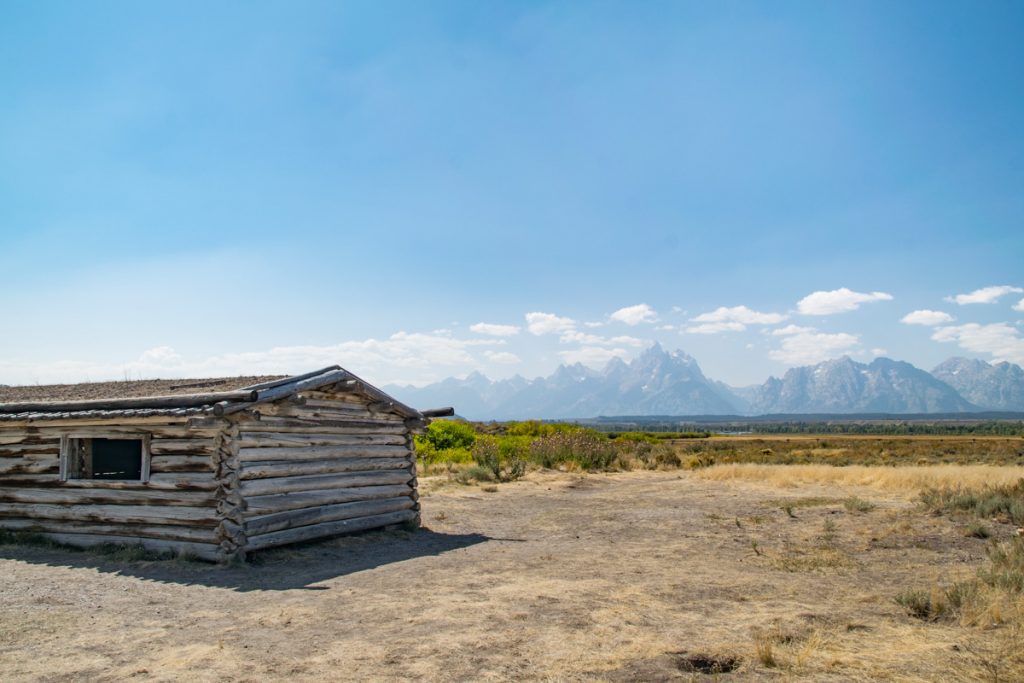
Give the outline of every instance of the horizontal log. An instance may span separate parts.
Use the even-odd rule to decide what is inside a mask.
[[[366,406],[371,400],[363,396],[347,392],[343,392],[319,390],[307,390],[299,393],[298,398],[305,400],[323,400],[341,403],[349,403],[355,405]]]
[[[388,423],[402,422],[403,418],[397,415],[368,410],[366,406],[358,406],[351,404],[338,404],[338,406],[351,405],[349,408],[335,407],[315,407],[307,405],[283,404],[261,405],[260,414],[267,417],[291,417],[314,420],[323,419],[339,421],[376,421]]]
[[[233,402],[229,399],[218,403],[214,406],[216,415],[227,415],[243,409],[289,397],[305,389],[313,389],[347,379],[348,373],[340,368],[327,371],[321,374],[307,377],[300,379],[292,378],[278,385],[260,389],[250,403]]]
[[[383,421],[329,420],[306,419],[286,417],[274,417],[270,416],[257,420],[239,420],[240,432],[252,433],[261,432],[295,432],[331,434],[404,434],[406,430],[404,424]]]
[[[455,412],[453,407],[442,407],[444,408],[426,409],[420,411],[421,415],[426,418],[447,417],[454,416]]]
[[[196,439],[152,439],[150,445],[150,452],[154,455],[170,454],[181,455],[203,455],[210,454],[216,451],[216,446],[213,439],[209,438],[198,438]]]
[[[95,505],[89,504],[69,505],[9,503],[0,503],[0,518],[14,518],[56,520],[113,524],[151,524],[164,525],[216,527],[220,521],[214,507],[151,506],[145,505]]]
[[[147,489],[144,486],[136,490],[112,490],[77,488],[51,488],[43,489],[21,488],[0,488],[0,503],[57,504],[79,504],[84,505],[95,504],[128,505],[213,507],[217,502],[216,496],[210,491],[168,491]]]
[[[245,518],[254,517],[288,510],[376,499],[409,496],[413,489],[407,484],[400,485],[368,486],[289,493],[283,494],[246,497]]]
[[[199,473],[204,472],[209,473],[213,472],[214,467],[211,455],[154,455],[151,459],[150,470],[152,474],[161,473],[169,473],[192,472]]]
[[[247,520],[245,527],[247,536],[255,536],[280,531],[344,520],[369,517],[412,508],[415,502],[407,496],[401,497],[323,506],[277,513]]]
[[[294,384],[312,378],[321,376],[333,371],[342,370],[341,365],[332,365],[318,370],[312,371],[299,375],[284,377],[262,383],[252,385],[248,387],[249,389],[262,390],[266,390],[278,387],[287,384]]]
[[[311,396],[305,397],[304,395],[302,405],[311,409],[321,408],[346,412],[363,412],[370,414],[367,400],[356,397],[347,396],[340,398],[320,398]]]
[[[246,550],[258,550],[293,543],[334,536],[377,528],[413,520],[416,516],[416,512],[410,509],[371,516],[337,521],[268,533],[249,537]]]
[[[141,545],[148,550],[156,552],[165,552],[186,554],[208,561],[219,561],[220,557],[218,545],[211,544],[161,540],[118,535],[100,535],[77,533],[45,533],[43,535],[59,543],[70,546],[86,548],[101,545],[113,544],[124,545]]]
[[[56,420],[30,424],[10,423],[0,423],[6,425],[17,425],[18,430],[34,430],[38,438],[59,439],[61,435],[83,433],[110,434],[149,434],[153,438],[174,438],[178,439],[197,438],[211,438],[221,431],[219,426],[211,426],[200,428],[190,428],[186,422],[168,424],[166,417],[152,418],[148,423],[137,418],[132,420],[109,418],[102,420]]]
[[[317,490],[400,484],[405,484],[412,478],[409,470],[387,470],[373,473],[350,473],[249,480],[240,482],[241,492],[245,497]]]
[[[3,475],[0,479],[0,487],[23,488],[89,488],[131,490],[169,490],[208,491],[217,489],[217,483],[212,474],[200,475],[178,474],[166,474],[152,475],[149,482],[112,480],[71,479],[61,482],[58,475]]]
[[[59,438],[40,444],[24,444],[0,446],[0,459],[5,458],[17,458],[29,453],[55,454],[59,454],[60,446]]]
[[[55,520],[0,518],[0,529],[54,533],[83,533],[97,535],[108,535],[206,543],[213,543],[217,541],[215,530],[211,528],[159,525],[111,524]]]
[[[242,462],[280,460],[312,460],[357,457],[406,457],[409,453],[409,448],[404,445],[391,445],[355,444],[350,445],[244,448],[239,448],[239,458]]]
[[[67,412],[97,410],[120,410],[142,408],[167,408],[203,406],[221,402],[249,402],[257,400],[258,392],[252,390],[246,391],[237,391],[197,393],[172,396],[120,398],[38,402],[0,403],[0,413],[45,412]]]
[[[240,477],[243,481],[247,480],[350,472],[363,472],[383,470],[408,469],[410,465],[408,458],[335,458],[337,459],[290,462],[258,462],[245,464],[241,470]]]
[[[0,475],[19,474],[59,474],[59,458],[52,456],[47,456],[47,459],[43,460],[8,459],[4,460],[0,460]]]
[[[241,449],[269,447],[303,447],[349,445],[405,445],[407,436],[400,434],[345,434],[276,433],[272,432],[263,433],[241,432],[237,443]]]

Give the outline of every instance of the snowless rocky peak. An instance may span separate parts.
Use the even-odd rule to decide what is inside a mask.
[[[932,370],[932,375],[950,385],[968,400],[981,407],[992,410],[1017,411],[1024,411],[1024,369],[1017,365],[1006,362],[991,364],[983,360],[954,357],[945,361]]]

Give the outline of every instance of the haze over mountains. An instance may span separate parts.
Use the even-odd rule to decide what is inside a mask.
[[[1024,369],[1009,363],[990,364],[977,359],[951,358],[929,373],[905,362],[880,357],[866,364],[844,357],[809,366],[792,368],[781,378],[771,377],[761,386],[734,388],[706,377],[694,358],[681,351],[669,352],[656,343],[628,363],[614,357],[601,371],[578,364],[560,366],[552,375],[529,380],[519,376],[493,382],[476,371],[464,379],[451,378],[421,387],[388,385],[385,389],[401,400],[417,406],[451,405],[464,417],[481,420],[538,418],[555,419],[634,415],[747,415],[799,413],[952,413],[988,410],[1024,411]]]

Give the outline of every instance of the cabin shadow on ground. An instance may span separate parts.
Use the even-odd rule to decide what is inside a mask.
[[[370,532],[253,553],[246,563],[226,566],[199,561],[176,559],[142,560],[122,560],[93,550],[5,545],[0,546],[0,558],[56,567],[84,568],[157,582],[225,588],[240,591],[271,590],[330,590],[329,586],[317,585],[323,582],[389,564],[439,555],[467,548],[493,539],[481,534],[446,534],[423,528],[414,532],[395,530]]]

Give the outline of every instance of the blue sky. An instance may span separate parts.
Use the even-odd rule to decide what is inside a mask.
[[[0,2],[0,292],[0,383],[305,370],[337,361],[376,382],[423,382],[478,369],[493,377],[548,374],[559,362],[628,357],[653,340],[694,354],[709,375],[737,385],[758,382],[789,367],[847,353],[863,361],[881,353],[929,368],[951,354],[1024,362],[1024,77],[1024,6],[1020,3],[413,3]],[[990,288],[966,301],[945,300]]]

